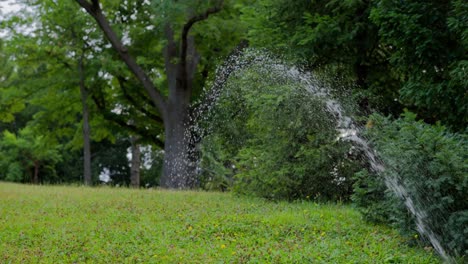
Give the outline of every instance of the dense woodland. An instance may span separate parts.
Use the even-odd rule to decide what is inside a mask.
[[[255,0],[180,0],[144,1],[124,0],[17,0],[25,5],[22,11],[1,15],[0,66],[0,180],[40,184],[72,184],[99,185],[107,175],[112,181],[107,184],[137,187],[154,186],[175,189],[200,188],[208,190],[229,190],[276,200],[315,199],[319,201],[355,201],[369,220],[394,223],[404,230],[415,230],[400,201],[387,191],[383,179],[374,173],[358,151],[351,151],[351,143],[338,140],[333,118],[319,98],[304,95],[294,83],[270,72],[266,74],[251,54],[265,54],[313,75],[319,86],[325,87],[340,101],[388,166],[385,173],[405,183],[421,205],[431,203],[427,211],[435,216],[430,223],[439,234],[450,252],[459,255],[467,254],[468,190],[467,160],[468,88],[468,3],[463,0],[438,1],[403,0]],[[231,67],[243,60],[242,66]]]

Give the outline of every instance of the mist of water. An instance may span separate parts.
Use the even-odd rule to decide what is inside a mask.
[[[324,101],[327,109],[335,118],[336,129],[339,135],[337,139],[351,142],[354,147],[359,149],[363,152],[372,171],[377,175],[384,177],[384,181],[388,189],[403,201],[407,209],[414,217],[418,232],[429,240],[433,247],[444,260],[450,264],[454,260],[449,256],[437,237],[437,236],[426,223],[428,215],[423,208],[417,206],[407,188],[395,178],[385,174],[385,164],[379,157],[378,153],[374,150],[366,138],[361,135],[362,129],[357,126],[350,116],[347,115],[341,103],[332,96],[330,89],[326,87],[310,73],[301,70],[294,66],[284,64],[264,53],[257,51],[249,51],[244,54],[231,57],[227,63],[217,71],[217,77],[214,81],[210,89],[205,92],[205,97],[203,103],[199,104],[197,114],[194,118],[198,121],[208,118],[210,112],[214,107],[223,90],[225,84],[231,75],[249,66],[256,67],[256,71],[265,74],[265,78],[277,77],[283,79],[296,83],[298,87],[305,88],[308,92],[310,96],[314,96]],[[192,127],[202,138],[205,134],[209,134],[209,128],[202,129],[196,125]]]

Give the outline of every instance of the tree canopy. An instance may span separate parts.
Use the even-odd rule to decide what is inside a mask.
[[[20,138],[22,131],[30,131],[37,138],[43,136],[57,143],[61,156],[54,165],[61,175],[69,164],[86,163],[83,173],[75,167],[71,177],[58,175],[67,181],[86,178],[88,183],[97,182],[100,171],[113,162],[103,157],[102,148],[123,144],[110,154],[119,165],[128,183],[130,170],[124,159],[132,142],[152,147],[147,158],[154,161],[160,172],[150,169],[153,181],[169,188],[186,188],[200,185],[198,158],[205,155],[200,131],[191,130],[204,105],[216,104],[215,100],[204,97],[213,89],[224,90],[235,69],[229,65],[245,46],[267,50],[331,83],[334,97],[350,99],[360,107],[352,113],[360,125],[365,123],[368,115],[376,111],[397,118],[406,108],[429,124],[441,123],[454,132],[465,133],[467,121],[466,71],[467,25],[467,4],[463,0],[439,1],[401,1],[383,0],[311,1],[259,0],[254,2],[229,0],[197,1],[152,1],[84,0],[68,1],[18,1],[27,7],[2,19],[1,27],[4,37],[0,43],[0,130]],[[268,143],[262,151],[267,151],[275,140],[266,140],[271,132],[262,128],[268,124],[266,116],[251,114],[257,124],[253,130],[240,136],[251,135]],[[261,106],[265,94],[277,94],[274,90],[255,91],[259,86],[243,89],[241,98],[258,98]],[[239,106],[226,103],[221,113],[232,111]],[[226,132],[216,143],[230,142]],[[230,116],[225,116],[234,126],[237,122]],[[228,67],[217,70],[221,64]],[[294,114],[300,115],[300,107]]]

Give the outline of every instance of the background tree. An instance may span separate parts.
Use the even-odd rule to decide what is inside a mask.
[[[104,15],[100,1],[94,0],[90,2],[85,0],[76,1],[93,17],[108,40],[121,59],[144,88],[153,105],[157,110],[161,123],[164,122],[164,143],[165,157],[161,182],[161,186],[171,188],[185,188],[194,184],[194,165],[190,161],[189,141],[191,136],[187,134],[191,122],[190,104],[193,94],[197,70],[200,62],[200,55],[196,49],[196,38],[189,34],[194,25],[207,19],[211,15],[221,12],[223,8],[223,1],[203,3],[201,2],[191,3],[182,0],[177,3],[170,1],[163,1],[152,6],[152,12],[157,12],[161,15],[155,19],[162,22],[164,35],[166,40],[164,44],[164,70],[166,77],[166,87],[156,84],[149,74],[142,60],[138,61],[138,54],[136,50],[129,50],[123,42],[124,38],[119,36],[117,31],[112,27],[108,18]],[[152,14],[144,11],[145,3],[134,5],[133,15],[142,14]],[[109,6],[109,14],[113,7],[119,7],[106,2]],[[232,43],[225,48],[233,47]],[[120,13],[113,13],[117,16]]]
[[[324,71],[339,78],[352,79],[357,87],[349,86],[365,114],[375,110],[398,117],[405,106],[417,112],[419,117],[431,123],[439,120],[453,129],[461,131],[466,128],[467,116],[466,78],[460,77],[466,75],[466,50],[467,6],[466,1],[395,1],[391,0],[347,1],[308,1],[302,0],[291,3],[280,0],[262,0],[256,5],[246,7],[245,18],[251,27],[249,35],[252,44],[287,53],[299,62],[310,66],[312,70]]]
[[[12,27],[21,27],[34,21],[36,26],[32,32],[27,31],[14,34],[9,40],[8,54],[17,74],[15,80],[4,88],[16,96],[10,100],[23,100],[32,111],[27,120],[35,125],[44,134],[55,137],[59,141],[64,142],[63,147],[71,151],[80,148],[85,148],[80,162],[84,165],[80,174],[84,176],[84,182],[89,185],[92,183],[91,170],[90,136],[89,129],[91,121],[96,127],[95,140],[101,140],[110,136],[104,122],[97,117],[90,121],[89,116],[90,107],[87,97],[90,71],[86,66],[92,65],[90,61],[94,47],[89,46],[87,41],[91,42],[92,34],[84,38],[84,31],[90,30],[83,18],[86,18],[85,14],[77,12],[72,3],[68,2],[40,1],[32,1],[29,6],[34,9],[34,13],[21,19],[13,19],[9,21]],[[63,19],[63,14],[67,14],[69,19]]]
[[[78,112],[83,112],[86,100],[73,89],[81,88],[82,95],[87,93],[95,105],[88,105],[88,110],[94,113],[89,121],[93,129],[92,139],[96,142],[108,138],[111,142],[127,133],[138,136],[140,143],[149,144],[163,148],[165,139],[162,115],[153,104],[148,95],[142,90],[139,82],[119,59],[118,55],[106,43],[93,22],[86,18],[86,14],[81,11],[68,2],[42,1],[32,1],[27,3],[37,11],[21,17],[14,16],[1,26],[10,27],[9,53],[16,66],[27,81],[21,82],[21,88],[16,89],[25,95],[21,97],[12,85],[5,86],[5,95],[9,92],[26,103],[29,114],[24,122],[32,121],[57,137],[68,148],[73,151],[80,146],[86,146],[83,136],[79,137],[78,126],[86,126],[84,122],[77,123]],[[185,36],[190,43],[197,39],[201,56],[197,69],[194,73],[192,94],[188,97],[189,102],[199,94],[204,83],[214,70],[217,61],[235,45],[242,34],[242,26],[236,19],[239,13],[239,8],[231,4],[225,5],[222,13],[210,19],[211,23],[198,23],[198,18],[189,23],[197,23],[197,28],[187,25],[187,19],[203,13],[213,5],[209,3],[173,3],[169,1],[158,3],[154,5],[137,1],[115,2],[110,1],[105,3],[109,9],[109,19],[125,43],[130,44],[130,51],[135,54],[138,62],[161,89],[162,94],[168,95],[169,82],[165,75],[166,61],[162,55],[167,45],[168,27],[175,28],[173,44],[182,43],[181,37],[184,24],[192,29],[192,36]],[[34,35],[29,35],[13,29],[23,27],[35,20]],[[162,14],[157,16],[153,15],[154,10],[163,10]],[[166,27],[155,27],[154,24],[169,25]],[[229,37],[224,37],[222,32],[230,32]],[[176,57],[171,63],[178,64]],[[104,122],[103,118],[111,122]]]
[[[139,188],[140,184],[140,178],[141,156],[141,147],[138,143],[138,138],[136,137],[132,137],[130,138],[131,148],[131,159],[130,161],[131,163],[130,186],[134,188]]]
[[[389,48],[390,52],[388,58],[393,69],[397,72],[401,82],[400,96],[404,104],[415,110],[421,118],[432,123],[439,120],[448,125],[453,129],[463,131],[468,123],[468,102],[467,93],[468,83],[465,77],[467,73],[467,54],[468,3],[464,1],[413,1],[407,2],[383,0],[376,2],[370,16],[371,20],[379,27],[379,35],[382,44]]]
[[[0,123],[9,123],[14,121],[14,114],[15,114],[23,110],[25,106],[24,101],[20,99],[18,95],[18,91],[12,90],[7,88],[13,85],[13,78],[15,74],[14,66],[10,59],[10,56],[6,52],[4,46],[4,41],[0,41]]]
[[[23,182],[30,182],[35,184],[39,184],[42,178],[44,181],[45,177],[41,177],[41,171],[47,171],[51,178],[56,177],[54,165],[62,159],[59,153],[59,145],[54,140],[43,135],[37,135],[30,126],[21,130],[18,136],[5,130],[0,143],[0,151],[2,158],[0,165],[4,174],[4,179],[9,180]]]
[[[297,62],[316,72],[323,72],[327,75],[350,80],[355,83],[345,88],[349,91],[341,91],[347,94],[352,92],[364,112],[368,113],[375,110],[398,115],[403,107],[395,100],[398,96],[399,83],[387,60],[388,48],[380,44],[378,34],[378,27],[370,21],[369,16],[373,5],[372,1],[310,1],[300,0],[293,3],[281,0],[261,0],[257,6],[246,7],[246,13],[245,18],[250,26],[249,35],[252,46],[267,47],[277,52],[283,53]]]

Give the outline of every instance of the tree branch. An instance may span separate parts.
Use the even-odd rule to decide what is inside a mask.
[[[97,9],[100,8],[99,4],[99,0],[92,0],[92,3],[93,7]]]
[[[76,0],[77,3],[82,7],[89,13],[90,13],[94,10],[92,10],[93,8],[94,3],[95,5],[94,1],[95,2],[97,1],[93,0],[93,6],[92,4],[91,4],[85,0]]]
[[[219,4],[217,6],[207,9],[204,13],[191,17],[184,26],[183,29],[181,42],[182,40],[181,51],[180,56],[181,68],[183,72],[183,76],[187,76],[187,56],[189,45],[188,33],[195,23],[205,20],[211,15],[220,12],[224,3],[224,0],[221,0]]]
[[[165,29],[165,33],[168,43],[167,42],[165,49],[164,47],[164,52],[165,66],[169,90],[173,87],[176,87],[176,78],[170,78],[170,76],[176,76],[177,69],[177,65],[173,63],[172,58],[177,56],[177,46],[174,40],[172,27],[168,24],[166,24]]]
[[[91,97],[102,115],[105,119],[114,123],[121,127],[122,127],[143,137],[149,140],[155,144],[159,147],[163,149],[164,147],[164,142],[153,134],[152,132],[145,129],[137,126],[133,124],[129,124],[122,116],[109,111],[105,107],[105,103],[101,101],[94,95]]]
[[[147,130],[128,123],[124,120],[118,115],[114,113],[105,111],[103,115],[106,119],[111,121],[126,129],[135,133],[143,137],[144,138],[146,138],[155,144],[162,149],[164,149],[164,142],[156,136],[152,132]]]
[[[117,77],[117,79],[121,88],[123,94],[126,99],[127,100],[139,111],[150,118],[157,123],[163,125],[163,119],[159,116],[158,116],[153,113],[152,113],[139,104],[137,103],[137,99],[134,98],[128,91],[125,84],[125,79],[121,77]]]
[[[114,31],[110,25],[107,19],[102,12],[99,4],[99,0],[92,0],[92,4],[85,0],[74,0],[94,18],[106,37],[110,42],[114,49],[119,55],[121,59],[128,67],[135,77],[141,82],[155,106],[161,114],[161,116],[165,116],[166,106],[165,98],[155,86],[149,77],[141,67],[137,64],[135,59],[129,54],[127,49],[121,40]]]

